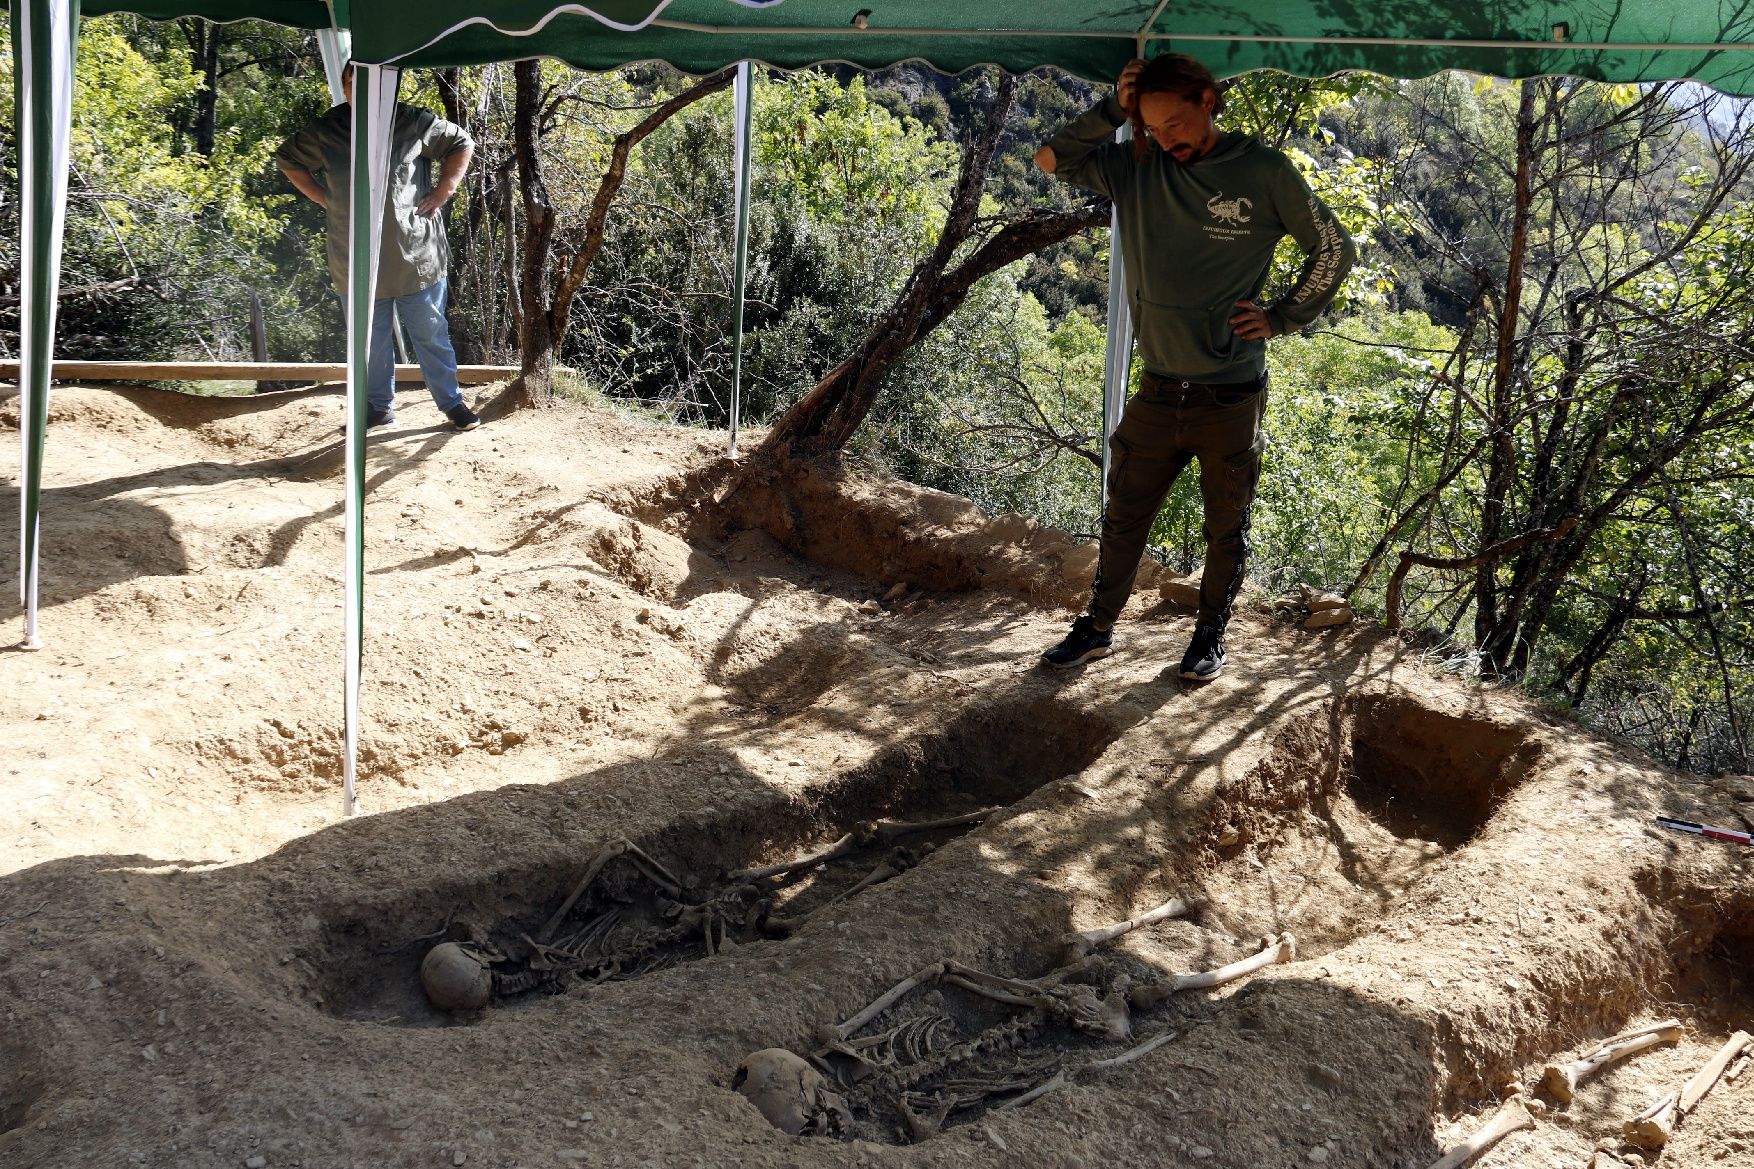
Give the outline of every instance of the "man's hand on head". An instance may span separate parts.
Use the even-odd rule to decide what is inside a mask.
[[[1136,91],[1138,78],[1147,64],[1143,59],[1135,58],[1124,67],[1116,83],[1116,99],[1122,110],[1130,116],[1136,111],[1137,95]]]
[[[1234,303],[1234,307],[1239,310],[1229,320],[1237,336],[1246,340],[1265,340],[1273,337],[1273,331],[1264,309],[1249,300],[1239,300]]]

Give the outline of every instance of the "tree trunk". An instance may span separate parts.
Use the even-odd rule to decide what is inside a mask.
[[[557,260],[554,255],[555,217],[546,186],[540,151],[541,128],[552,112],[542,98],[539,61],[522,61],[515,64],[514,147],[524,212],[519,280],[521,374],[514,386],[514,401],[521,406],[552,405],[555,352],[568,330],[571,306],[606,238],[608,213],[623,184],[631,151],[637,144],[682,110],[731,84],[737,69],[732,65],[707,76],[654,109],[641,122],[615,139],[607,171],[599,184],[576,251]]]
[[[217,120],[217,95],[221,25],[199,18],[189,18],[183,26],[189,44],[192,69],[202,76],[202,85],[194,94],[196,106],[191,133],[192,146],[204,157],[211,157],[215,149]]]
[[[555,340],[549,314],[549,267],[554,229],[554,215],[545,180],[537,124],[542,104],[539,60],[526,60],[515,63],[514,145],[524,215],[521,262],[518,267],[520,311],[520,374],[513,388],[513,402],[520,407],[544,407],[552,405]]]
[[[1536,103],[1542,80],[1523,80],[1516,124],[1516,153],[1513,194],[1513,214],[1504,287],[1498,309],[1496,351],[1491,385],[1490,424],[1493,431],[1482,508],[1481,545],[1496,544],[1504,535],[1510,491],[1517,464],[1510,403],[1518,374],[1515,356],[1520,327],[1524,270],[1530,245],[1529,231],[1533,210],[1532,177],[1535,151]],[[1500,623],[1496,564],[1488,562],[1478,568],[1475,586],[1475,642],[1487,656],[1484,667],[1496,674],[1502,666],[1486,649]]]

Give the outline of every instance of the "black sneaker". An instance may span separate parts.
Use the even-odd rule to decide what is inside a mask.
[[[1197,626],[1191,642],[1181,662],[1180,678],[1197,681],[1209,681],[1219,676],[1223,671],[1228,657],[1223,644],[1223,627],[1212,624],[1203,624]]]
[[[483,420],[464,403],[459,404],[445,413],[456,432],[467,432],[479,428]]]
[[[392,425],[396,422],[396,416],[393,409],[378,410],[368,408],[366,419],[367,430],[381,426]]]
[[[1094,617],[1087,614],[1076,619],[1069,633],[1061,642],[1044,652],[1041,656],[1044,663],[1058,669],[1066,669],[1108,656],[1112,651],[1112,630],[1098,630]]]

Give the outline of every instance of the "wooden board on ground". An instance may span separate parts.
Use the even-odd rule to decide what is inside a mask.
[[[346,366],[340,363],[272,363],[193,361],[169,362],[110,361],[54,361],[52,378],[63,381],[225,381],[236,380],[345,382]],[[514,378],[520,373],[517,366],[464,365],[458,368],[458,380],[464,384],[484,384]],[[423,383],[424,377],[418,365],[400,364],[396,367],[396,381],[407,383]],[[0,381],[17,382],[19,362],[0,361]]]

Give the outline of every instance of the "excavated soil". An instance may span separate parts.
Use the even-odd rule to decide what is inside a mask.
[[[0,1166],[300,1166],[1426,1166],[1482,1123],[1503,1090],[1625,1028],[1675,1015],[1688,1035],[1591,1078],[1565,1106],[1535,1090],[1539,1121],[1474,1162],[1495,1168],[1627,1164],[1754,1166],[1754,1072],[1717,1086],[1657,1156],[1619,1144],[1619,1123],[1683,1082],[1734,1031],[1754,1024],[1754,852],[1656,830],[1655,814],[1740,826],[1754,816],[1754,780],[1676,775],[1515,695],[1434,673],[1416,650],[1370,625],[1309,634],[1246,593],[1227,675],[1200,689],[1177,680],[1190,582],[1150,571],[1110,659],[1062,676],[1037,667],[1089,580],[1090,546],[943,494],[808,466],[758,471],[725,463],[716,438],[573,406],[451,435],[427,402],[406,398],[399,428],[370,437],[361,818],[340,819],[340,399],[323,391],[209,400],[150,390],[62,388],[53,395],[43,522],[43,652],[0,652],[0,707],[10,742],[0,800]],[[873,845],[775,892],[786,929],[733,928],[599,979],[560,981],[461,1015],[434,1010],[420,990],[420,961],[442,940],[514,947],[556,913],[600,850],[622,839],[654,858],[695,906],[738,886],[737,873],[817,851],[872,820],[933,820],[987,809],[985,821],[921,835],[898,876],[853,892],[890,851]],[[948,961],[1012,979],[1041,978],[1066,961],[1066,936],[1136,915],[1175,896],[1192,910],[1115,939],[1078,975],[1095,995],[1228,964],[1293,934],[1297,959],[1128,1011],[1132,1038],[1102,1037],[941,981],[920,986],[854,1032],[884,1067],[856,1081],[824,1035],[911,973]],[[842,1135],[786,1136],[732,1086],[747,1056],[774,1047],[821,1060],[850,1102]],[[909,1096],[911,1112],[962,1094],[935,1131],[914,1131],[886,1092],[908,1068],[982,1032],[1006,1037]],[[576,931],[610,911],[643,930],[676,913],[618,859],[569,920]],[[1086,1066],[1172,1034],[1151,1052],[1108,1070]],[[1058,1072],[1064,1084],[1027,1104],[1016,1098]]]

